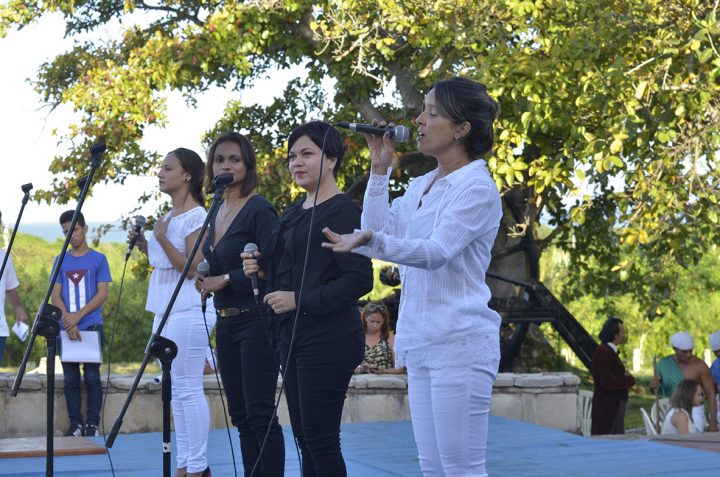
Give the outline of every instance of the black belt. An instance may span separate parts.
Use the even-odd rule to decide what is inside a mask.
[[[235,317],[246,313],[251,311],[251,308],[242,308],[244,309],[236,308],[217,308],[216,311],[218,316],[223,317]]]

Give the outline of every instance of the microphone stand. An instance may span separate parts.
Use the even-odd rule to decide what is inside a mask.
[[[0,280],[2,278],[15,237],[24,209],[29,199],[29,193],[33,186],[31,182],[27,184],[21,186],[24,193],[20,210],[10,239],[7,247],[5,251],[5,255],[3,259],[2,265],[0,268]]]
[[[46,477],[53,477],[54,441],[54,403],[55,381],[55,358],[57,346],[57,337],[60,331],[60,324],[61,312],[59,308],[48,303],[66,253],[80,212],[86,197],[95,172],[99,166],[99,161],[106,148],[105,143],[101,141],[95,144],[90,148],[91,160],[91,166],[89,174],[78,181],[81,191],[71,223],[55,267],[45,296],[34,322],[27,346],[16,376],[11,392],[11,396],[17,396],[34,343],[37,335],[44,337],[47,343],[46,363],[47,369],[47,384]]]
[[[198,236],[189,254],[175,288],[156,331],[151,336],[145,350],[145,355],[124,403],[105,442],[107,449],[112,447],[122,424],[130,403],[143,375],[147,365],[153,357],[161,362],[162,376],[161,390],[163,411],[163,429],[162,433],[163,445],[163,477],[171,477],[170,413],[171,393],[171,364],[177,353],[177,345],[171,340],[160,336],[198,249],[211,219],[215,214],[221,203],[225,187],[233,181],[233,174],[223,174],[216,177],[214,181],[215,190],[211,207],[201,228]]]

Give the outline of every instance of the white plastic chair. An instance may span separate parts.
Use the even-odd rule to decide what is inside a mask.
[[[650,411],[649,416],[653,424],[657,424],[658,422],[661,424],[663,423],[666,415],[669,408],[669,398],[660,398],[657,402],[659,405],[659,415],[658,412],[658,407],[654,401]]]
[[[658,435],[656,429],[650,417],[644,408],[640,408],[640,410],[646,430],[646,435],[650,436]]]
[[[592,391],[584,390],[578,390],[578,415],[580,419],[580,430],[583,436],[591,436],[591,416],[593,393]]]

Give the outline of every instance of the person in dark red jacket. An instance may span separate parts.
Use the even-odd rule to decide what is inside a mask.
[[[626,369],[618,354],[618,346],[624,341],[625,333],[623,322],[618,318],[614,317],[608,319],[604,324],[599,336],[601,343],[593,353],[591,370],[594,381],[594,391],[591,416],[591,435],[614,434],[624,434],[624,417],[628,396],[628,391],[635,383],[635,379]]]

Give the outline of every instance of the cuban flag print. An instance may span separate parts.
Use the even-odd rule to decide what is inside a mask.
[[[87,270],[74,270],[70,271],[66,271],[65,274],[67,278],[68,292],[68,300],[67,307],[69,312],[75,312],[87,304],[86,279]]]

